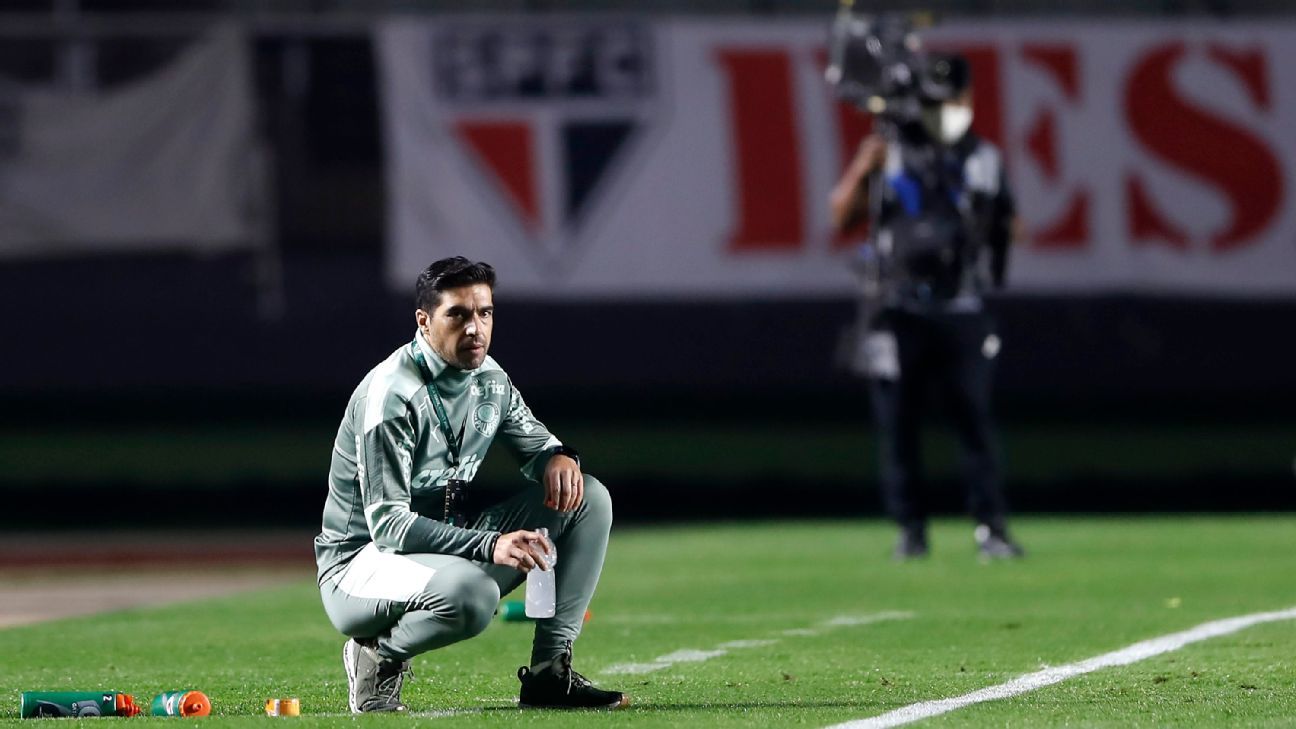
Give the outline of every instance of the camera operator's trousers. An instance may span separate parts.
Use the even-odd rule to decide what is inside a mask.
[[[360,639],[377,638],[379,655],[398,661],[478,635],[488,627],[502,596],[520,586],[526,576],[512,567],[477,562],[444,554],[404,554],[381,551],[372,543],[357,553],[335,579],[326,580],[320,587],[325,610],[335,627],[345,635]],[[612,517],[611,498],[601,482],[586,473],[582,506],[566,515],[543,505],[543,488],[534,484],[507,500],[483,510],[468,527],[503,532],[547,527],[557,550],[555,617],[535,621],[531,666],[552,659],[579,636],[586,610],[597,586],[605,556]]]
[[[894,337],[898,368],[890,377],[871,377],[870,384],[873,407],[881,439],[880,457],[882,494],[889,514],[903,527],[922,529],[928,516],[923,497],[920,436],[927,397],[934,388],[941,395],[963,450],[963,476],[967,487],[969,511],[978,522],[1000,530],[1004,525],[1006,507],[1001,486],[997,447],[990,407],[993,367],[999,344],[992,317],[983,312],[919,312],[887,307],[873,320],[873,330],[890,332]]]

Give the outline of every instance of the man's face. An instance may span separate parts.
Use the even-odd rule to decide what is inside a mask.
[[[971,88],[964,90],[954,97],[939,104],[925,105],[922,111],[922,124],[932,139],[946,145],[951,145],[960,141],[970,128],[973,116]]]
[[[446,363],[463,370],[473,370],[482,365],[489,349],[493,324],[493,292],[484,282],[442,291],[436,308],[431,313],[418,308],[415,320],[432,348]]]

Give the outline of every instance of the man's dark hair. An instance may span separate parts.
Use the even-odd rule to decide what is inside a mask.
[[[472,262],[461,255],[436,261],[428,266],[419,276],[416,283],[416,307],[425,311],[431,313],[439,303],[440,293],[445,290],[484,282],[493,290],[496,279],[496,273],[492,266],[483,262]]]

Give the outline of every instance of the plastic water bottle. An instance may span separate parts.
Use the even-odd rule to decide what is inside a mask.
[[[552,618],[556,611],[556,594],[554,566],[557,560],[556,548],[549,538],[547,528],[542,527],[537,530],[543,537],[550,551],[545,559],[549,566],[549,570],[542,570],[537,567],[527,573],[525,603],[525,615],[530,618]]]

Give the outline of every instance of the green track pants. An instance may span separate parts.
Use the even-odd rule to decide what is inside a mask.
[[[399,661],[478,635],[489,625],[501,598],[519,586],[526,576],[513,568],[439,554],[401,554],[381,551],[371,543],[355,556],[339,574],[321,585],[321,596],[329,618],[341,633],[356,638],[376,638],[380,655]],[[535,486],[483,511],[469,527],[504,532],[547,527],[559,553],[556,568],[556,613],[553,618],[536,620],[531,660],[532,666],[551,659],[580,634],[583,618],[599,580],[607,546],[612,517],[611,499],[605,486],[593,476],[584,475],[584,501],[576,511],[564,514],[543,506],[543,489]]]

